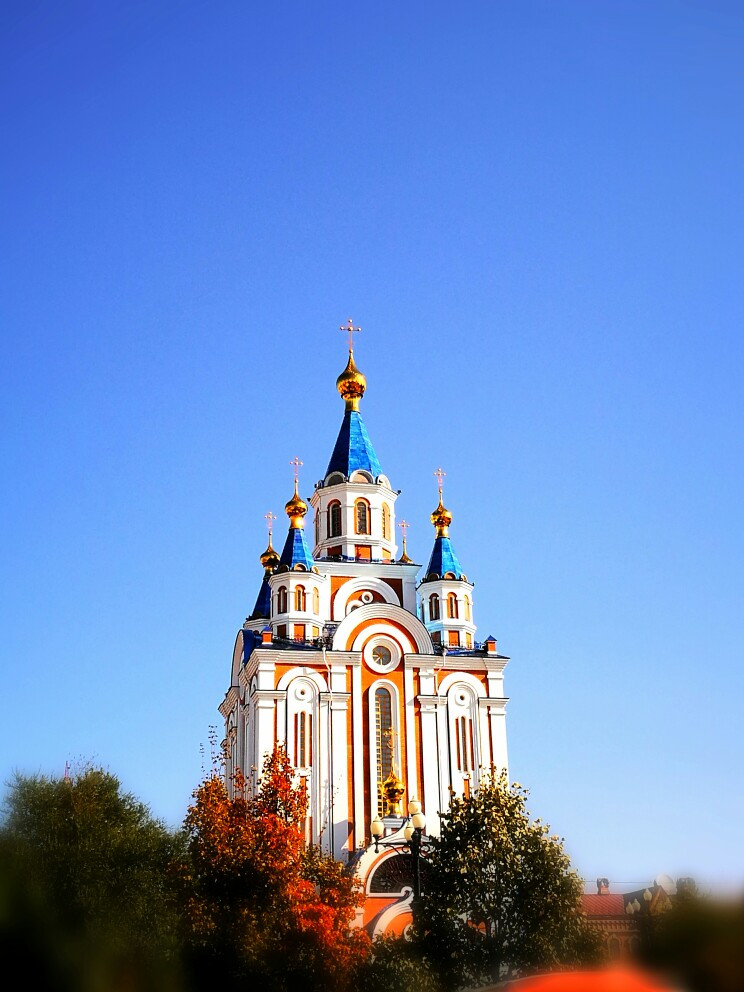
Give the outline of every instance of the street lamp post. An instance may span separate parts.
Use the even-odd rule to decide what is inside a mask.
[[[421,880],[420,865],[426,821],[419,801],[414,798],[408,803],[408,815],[404,829],[404,840],[382,840],[385,827],[378,814],[371,823],[370,830],[375,846],[375,853],[379,853],[379,846],[409,851],[412,859],[413,879],[413,896],[411,904],[411,909],[414,922],[416,924],[420,908],[421,896]]]

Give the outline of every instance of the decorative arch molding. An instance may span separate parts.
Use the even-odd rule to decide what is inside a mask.
[[[346,615],[346,609],[349,602],[357,593],[367,590],[378,593],[388,605],[400,606],[399,598],[390,585],[382,579],[375,577],[358,577],[347,581],[337,590],[333,604],[333,620],[343,620]]]
[[[354,610],[339,623],[333,638],[332,650],[348,651],[355,650],[352,646],[363,629],[375,621],[387,621],[402,632],[408,635],[418,654],[434,654],[434,648],[430,635],[423,623],[411,613],[397,605],[374,603]]]
[[[387,933],[399,932],[404,933],[407,927],[394,926],[394,921],[401,916],[408,917],[409,925],[412,917],[412,907],[413,893],[410,889],[407,895],[387,907],[372,921],[372,937],[381,936]]]
[[[328,690],[325,678],[310,668],[302,667],[295,667],[286,672],[280,679],[277,685],[277,691],[286,691],[292,681],[296,678],[302,678],[306,679],[314,684],[319,692],[327,692]]]
[[[486,697],[486,690],[482,683],[472,674],[464,672],[455,672],[446,676],[439,685],[438,690],[438,694],[440,697],[451,690],[456,684],[463,684],[467,686],[476,693],[477,697]]]

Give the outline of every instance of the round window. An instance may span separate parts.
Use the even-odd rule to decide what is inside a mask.
[[[373,648],[372,657],[375,662],[380,665],[386,667],[391,663],[392,657],[390,649],[384,645],[378,644]]]
[[[376,636],[370,639],[365,646],[363,652],[364,660],[369,668],[381,674],[389,672],[396,668],[400,661],[402,654],[400,648],[392,638]]]

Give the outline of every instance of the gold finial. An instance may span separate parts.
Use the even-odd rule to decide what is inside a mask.
[[[439,504],[430,517],[432,524],[436,527],[436,537],[448,537],[448,527],[452,520],[452,513],[444,507],[442,498],[443,492],[443,480],[447,475],[440,467],[433,474],[438,479]]]
[[[273,547],[272,542],[273,522],[278,518],[270,511],[263,515],[267,522],[268,530],[268,544],[266,549],[260,557],[261,565],[268,571],[272,571],[279,563],[279,555]]]
[[[300,529],[304,528],[304,517],[308,509],[307,504],[299,497],[298,488],[299,469],[304,463],[296,456],[289,464],[294,467],[294,493],[292,498],[285,505],[285,511],[290,519],[290,527],[294,529]]]
[[[336,385],[340,394],[345,401],[346,409],[358,411],[360,401],[366,389],[366,379],[356,366],[353,357],[353,333],[360,333],[362,328],[354,326],[353,321],[350,317],[347,325],[340,325],[339,329],[349,334],[349,359],[346,367],[337,379]]]
[[[401,530],[402,534],[402,555],[398,560],[402,563],[411,563],[412,559],[407,554],[407,530],[410,525],[407,521],[402,520],[398,522],[398,526]]]

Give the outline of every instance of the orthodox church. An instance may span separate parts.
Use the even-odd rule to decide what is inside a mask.
[[[219,709],[225,721],[228,785],[238,768],[254,788],[266,754],[282,741],[307,794],[306,841],[319,845],[339,859],[354,861],[368,897],[358,922],[376,932],[401,930],[411,887],[395,881],[394,851],[369,847],[371,821],[379,817],[389,838],[402,836],[408,802],[421,803],[429,835],[438,834],[439,812],[447,810],[451,793],[468,794],[485,771],[507,769],[504,674],[508,658],[499,654],[493,636],[477,642],[473,586],[460,563],[449,533],[453,515],[443,504],[443,472],[438,469],[439,501],[431,515],[434,534],[427,566],[423,569],[407,555],[404,519],[396,526],[397,492],[381,465],[359,410],[367,381],[354,362],[351,320],[348,363],[335,384],[344,404],[343,419],[326,468],[307,503],[299,494],[299,460],[294,458],[295,489],[285,508],[289,529],[280,551],[272,546],[272,514],[268,514],[269,544],[259,559],[264,571],[253,610],[238,633],[233,653],[230,686]],[[402,533],[402,549],[396,545],[396,530]],[[304,526],[312,507],[312,528]]]

